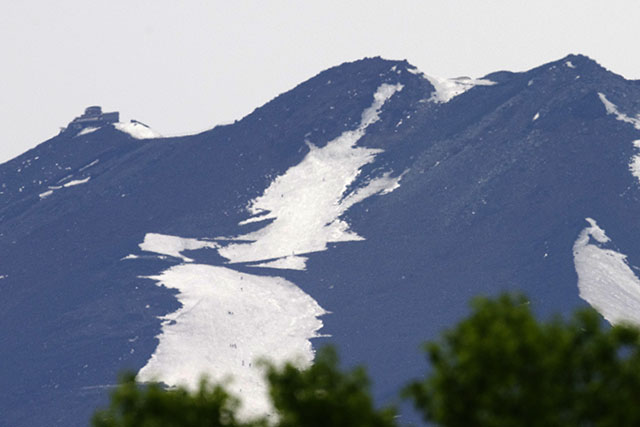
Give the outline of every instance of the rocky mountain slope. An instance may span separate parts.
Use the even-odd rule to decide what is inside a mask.
[[[465,315],[469,298],[509,290],[525,292],[541,316],[591,303],[610,321],[640,321],[640,282],[635,272],[640,255],[640,82],[622,79],[585,56],[571,56],[523,73],[497,72],[480,79],[439,79],[428,76],[406,62],[369,58],[332,68],[278,97],[236,123],[187,137],[159,138],[143,124],[108,124],[87,130],[68,130],[0,166],[0,328],[1,426],[84,425],[95,407],[104,402],[121,369],[134,369],[142,380],[193,384],[204,370],[215,380],[233,375],[232,390],[244,397],[246,414],[269,410],[256,358],[266,355],[279,361],[297,357],[302,365],[313,360],[313,348],[328,342],[338,345],[346,365],[365,363],[376,382],[374,389],[380,403],[389,400],[408,379],[420,376],[426,368],[418,345]]]

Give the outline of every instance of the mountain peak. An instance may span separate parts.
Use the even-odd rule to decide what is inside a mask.
[[[572,70],[581,76],[581,78],[587,78],[592,79],[609,77],[614,76],[623,79],[623,77],[607,69],[595,60],[583,54],[570,54],[558,60],[550,62],[534,69],[530,71],[535,71]]]
[[[131,135],[146,136],[149,127],[136,121],[123,128],[118,119],[89,134],[63,133],[0,167],[0,323],[0,382],[19,386],[0,390],[0,411],[7,426],[86,425],[92,409],[104,400],[120,369],[132,369],[168,384],[196,381],[206,368],[214,381],[232,375],[231,390],[250,407],[265,396],[261,373],[251,363],[264,355],[282,360],[297,353],[311,364],[314,346],[330,342],[340,347],[346,365],[364,361],[377,381],[373,393],[378,403],[424,372],[423,356],[416,349],[468,313],[467,301],[476,295],[510,291],[526,293],[539,313],[568,312],[589,302],[608,318],[640,322],[640,283],[633,266],[640,266],[640,130],[635,126],[640,108],[640,87],[609,72],[585,55],[570,55],[526,72],[493,74],[481,82],[466,78],[430,80],[408,62],[369,57],[330,68],[277,97],[233,125],[195,135],[135,142]],[[102,109],[93,105],[79,119],[95,125],[103,119]]]

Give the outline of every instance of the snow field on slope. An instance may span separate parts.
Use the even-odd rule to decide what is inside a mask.
[[[267,413],[271,410],[262,371],[255,363],[257,359],[267,356],[274,362],[297,361],[301,367],[309,366],[313,359],[313,352],[309,338],[314,337],[323,323],[317,318],[326,312],[313,299],[292,283],[279,277],[249,275],[228,268],[193,264],[183,264],[171,268],[152,278],[165,287],[179,290],[177,298],[182,305],[180,309],[164,317],[164,322],[157,349],[148,362],[140,371],[137,378],[141,381],[160,380],[169,385],[184,385],[195,390],[201,377],[205,372],[214,383],[232,379],[227,389],[244,401],[243,416],[247,417]]]
[[[586,301],[593,307],[608,321],[612,324],[627,322],[640,325],[640,281],[630,268],[625,255],[610,249],[603,249],[598,245],[610,242],[609,238],[593,219],[585,218],[590,225],[581,232],[573,247],[574,263],[578,278],[580,297]],[[590,238],[594,239],[596,243],[590,243]]]
[[[467,91],[475,86],[489,86],[497,84],[489,79],[474,79],[466,77],[452,78],[443,78],[430,76],[425,74],[416,68],[407,70],[413,74],[419,75],[428,80],[434,88],[434,91],[427,101],[438,103],[446,103],[455,97]]]
[[[140,381],[159,380],[171,386],[183,384],[189,387],[196,387],[201,375],[206,374],[214,381],[233,378],[229,389],[247,403],[243,415],[247,417],[270,412],[266,386],[261,372],[254,365],[256,358],[268,356],[275,364],[296,359],[303,367],[312,362],[314,354],[310,341],[323,325],[318,317],[326,313],[316,301],[291,282],[279,277],[242,273],[233,269],[233,263],[222,266],[195,264],[181,252],[211,247],[232,262],[253,262],[255,267],[305,270],[306,258],[298,254],[326,250],[328,242],[362,240],[340,217],[350,206],[376,194],[385,194],[398,188],[402,175],[392,178],[389,172],[373,178],[360,187],[345,195],[348,188],[360,174],[360,168],[371,162],[381,150],[355,146],[368,126],[379,120],[380,109],[391,96],[402,89],[402,85],[382,84],[375,93],[372,105],[363,111],[359,128],[345,132],[322,148],[310,146],[310,151],[300,164],[292,167],[272,182],[262,195],[250,203],[249,212],[255,215],[238,225],[270,219],[274,220],[257,231],[226,241],[227,246],[209,241],[148,233],[140,246],[141,250],[179,258],[184,262],[150,278],[160,286],[178,290],[177,298],[182,305],[180,309],[164,317],[158,347],[138,375]],[[237,240],[252,240],[252,243],[238,243]],[[122,259],[137,259],[135,254]]]
[[[259,220],[274,219],[271,223],[254,232],[236,237],[237,240],[250,240],[252,243],[237,243],[221,248],[219,253],[232,262],[251,262],[295,256],[301,254],[326,250],[328,242],[361,241],[362,237],[350,230],[348,224],[340,218],[351,206],[373,195],[387,193],[398,187],[401,177],[392,177],[387,173],[370,180],[365,186],[345,195],[347,189],[359,175],[363,166],[373,161],[382,150],[355,146],[364,135],[367,127],[379,120],[380,108],[396,92],[402,90],[402,85],[382,84],[374,95],[374,103],[362,113],[360,125],[356,130],[347,131],[321,148],[309,144],[310,151],[300,163],[292,167],[273,181],[263,194],[250,203],[249,212]],[[253,222],[251,218],[240,223]]]

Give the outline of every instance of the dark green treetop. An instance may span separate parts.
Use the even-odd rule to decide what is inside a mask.
[[[640,333],[634,327],[623,325],[608,327],[593,309],[578,310],[569,321],[558,317],[541,322],[534,317],[526,299],[520,296],[503,295],[496,299],[478,298],[473,302],[471,315],[452,329],[444,332],[440,340],[424,345],[431,365],[425,379],[409,383],[403,395],[411,399],[427,423],[451,427],[486,426],[640,426]],[[157,384],[137,385],[132,374],[126,375],[113,393],[110,407],[95,414],[92,424],[97,427],[243,426],[312,427],[320,426],[345,427],[391,427],[396,425],[394,408],[376,409],[369,391],[369,381],[363,367],[347,371],[340,370],[336,352],[331,348],[323,348],[318,354],[314,364],[305,370],[289,363],[279,367],[263,362],[274,412],[271,417],[248,421],[237,420],[238,400],[227,393],[223,387],[202,381],[199,391],[189,392],[182,388],[166,390]]]
[[[444,333],[439,342],[430,342],[425,345],[432,371],[425,380],[411,383],[404,392],[423,414],[425,421],[445,426],[621,426],[640,425],[640,350],[638,329],[628,326],[605,326],[600,316],[592,309],[578,310],[568,322],[557,317],[547,322],[540,322],[535,319],[525,298],[520,296],[503,295],[495,300],[480,298],[474,300],[472,315]]]
[[[239,406],[239,401],[233,397],[220,385],[212,385],[203,379],[197,391],[191,393],[182,387],[171,389],[165,389],[159,384],[152,383],[142,386],[136,383],[134,374],[128,373],[121,377],[119,384],[112,394],[110,405],[107,409],[95,412],[91,423],[96,427],[197,427],[206,426],[213,427],[224,426],[233,427],[261,425],[260,422],[250,423],[239,422],[236,418],[236,413]]]
[[[290,363],[278,367],[263,361],[275,413],[270,419],[264,418],[242,422],[238,420],[237,411],[240,403],[219,385],[213,386],[203,380],[197,392],[190,392],[181,387],[166,390],[158,384],[137,385],[133,374],[124,375],[112,395],[109,408],[95,413],[93,420],[94,427],[183,427],[226,426],[233,427],[288,426],[381,427],[393,427],[395,412],[391,409],[378,410],[374,407],[369,390],[369,381],[363,367],[344,372],[340,370],[336,353],[330,346],[319,351],[314,364],[307,369],[299,369]]]
[[[300,370],[290,363],[279,369],[267,364],[267,376],[272,402],[280,418],[278,427],[324,427],[328,426],[339,427],[394,427],[395,410],[391,408],[379,410],[375,408],[369,392],[369,381],[364,368],[359,367],[347,372],[340,372],[336,351],[331,347],[324,347],[318,354],[313,365],[305,370]]]

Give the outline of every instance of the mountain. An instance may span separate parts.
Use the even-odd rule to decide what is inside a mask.
[[[423,375],[426,365],[418,346],[467,314],[469,298],[508,290],[525,292],[540,317],[591,304],[610,322],[640,321],[640,282],[636,273],[640,258],[640,82],[625,80],[585,56],[572,55],[523,73],[499,72],[480,78],[439,79],[427,76],[407,62],[369,58],[328,69],[231,125],[219,126],[197,135],[163,139],[141,122],[119,123],[116,115],[91,107],[58,135],[0,167],[0,380],[0,426],[85,425],[94,408],[105,403],[119,371],[131,368],[143,380],[193,384],[205,369],[215,381],[233,375],[232,389],[245,399],[245,414],[268,410],[256,357],[268,356],[278,361],[296,358],[304,365],[313,359],[313,348],[326,343],[336,343],[346,365],[367,364],[378,402],[388,402],[408,380]]]

